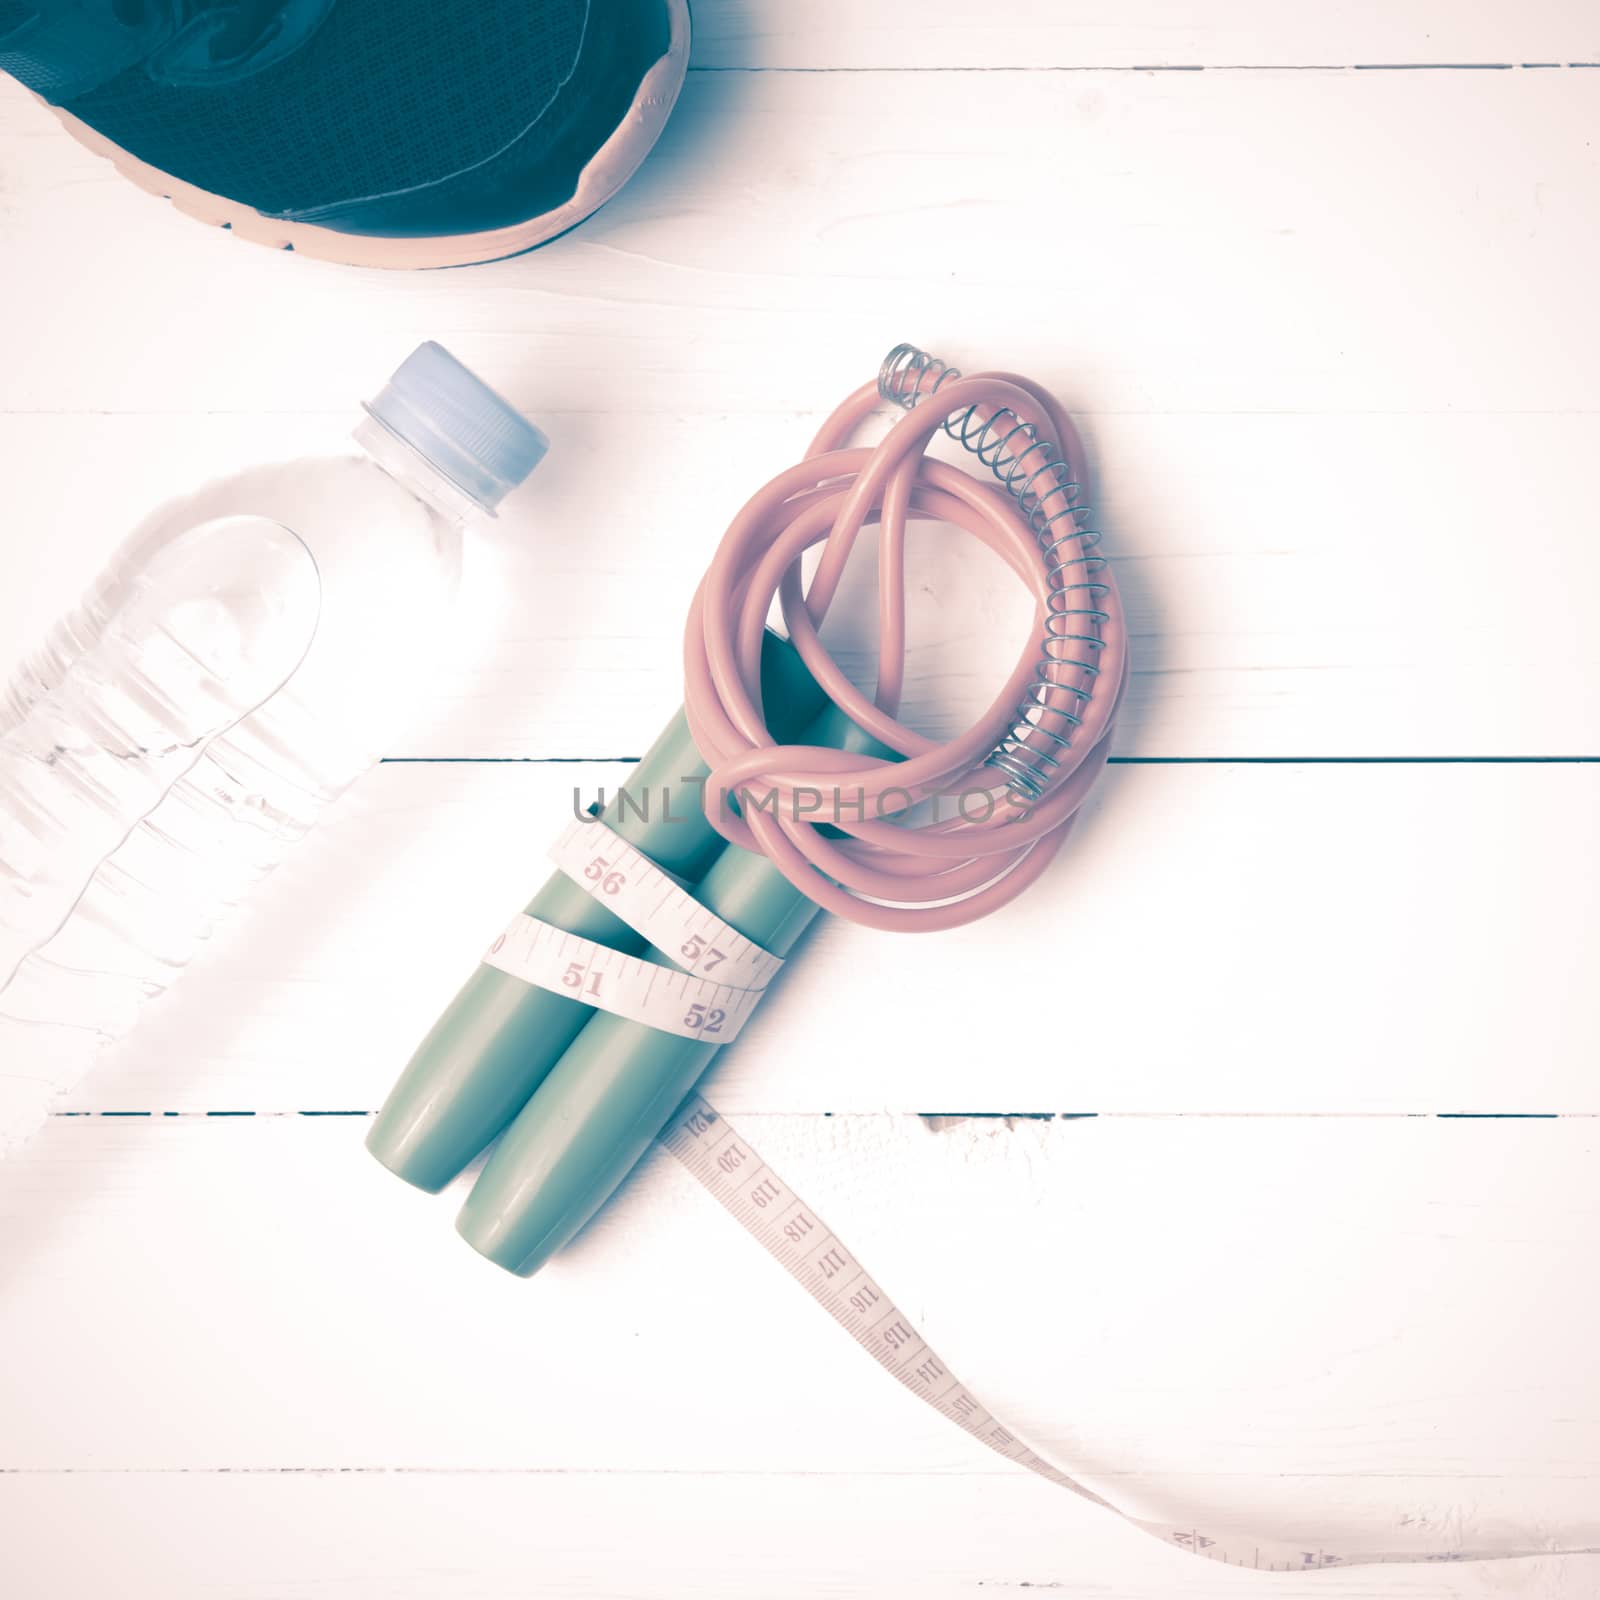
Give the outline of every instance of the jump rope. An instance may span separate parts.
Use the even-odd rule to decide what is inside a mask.
[[[691,734],[711,766],[707,795],[712,823],[727,841],[764,856],[802,893],[838,916],[885,931],[930,931],[964,924],[1000,908],[1026,889],[1050,863],[1108,755],[1111,728],[1127,677],[1127,637],[1120,596],[1081,497],[1082,449],[1069,417],[1052,395],[1023,377],[997,372],[967,377],[907,344],[887,356],[876,381],[858,388],[825,422],[803,461],[771,481],[735,517],[690,607],[685,650],[686,706]],[[1006,562],[1036,599],[1035,634],[991,706],[963,735],[940,745],[897,722],[906,653],[905,543],[912,521],[948,522],[979,539]],[[868,761],[836,747],[775,744],[761,712],[759,676],[762,632],[776,597],[792,644],[833,708],[900,759]],[[875,696],[867,700],[834,662],[818,634],[863,527],[878,523],[879,668]],[[910,828],[886,818],[891,804],[957,794],[957,814]],[[885,398],[909,411],[876,447],[849,449],[844,443]],[[925,454],[941,430],[977,456],[994,474],[992,484]],[[732,811],[720,797],[753,788],[776,805]],[[801,556],[818,543],[823,551],[810,583],[802,592]],[[813,815],[803,809],[802,794],[823,799]],[[849,835],[843,843],[827,837],[824,825]]]
[[[1085,503],[1082,445],[1060,402],[1032,381],[1003,371],[968,375],[904,344],[825,421],[805,457],[755,494],[734,519],[692,601],[685,637],[685,707],[634,771],[633,790],[567,828],[550,853],[558,872],[502,934],[415,1055],[372,1127],[368,1147],[407,1181],[437,1192],[498,1138],[456,1222],[466,1239],[496,1263],[528,1276],[569,1241],[657,1139],[888,1373],[986,1446],[1167,1544],[1213,1562],[1286,1571],[1361,1564],[1480,1560],[1552,1551],[1431,1546],[1407,1529],[1393,1548],[1352,1548],[1317,1535],[1290,1541],[1147,1519],[1112,1504],[1024,1441],[957,1379],[879,1282],[792,1188],[694,1088],[716,1051],[734,1038],[818,909],[885,931],[933,931],[965,924],[1000,908],[1032,885],[1054,856],[1104,765],[1129,666],[1123,604]],[[905,540],[915,522],[950,523],[984,542],[1033,594],[1034,628],[1014,670],[990,706],[963,734],[940,744],[898,721],[906,655]],[[843,674],[818,633],[861,533],[877,527],[880,649],[877,683],[870,698]],[[886,401],[907,411],[875,447],[852,447],[849,438]],[[941,431],[978,459],[985,478],[927,455]],[[649,811],[650,791],[671,796],[694,790],[693,813]],[[788,640],[766,627],[776,602]],[[809,584],[801,561],[821,546]]]

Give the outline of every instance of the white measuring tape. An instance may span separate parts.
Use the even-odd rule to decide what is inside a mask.
[[[662,1031],[720,1045],[735,1038],[782,963],[692,898],[674,878],[598,821],[571,822],[549,853],[556,866],[676,964],[670,967],[632,957],[524,914],[517,916],[485,955],[484,961],[522,980]]]
[[[1214,1562],[1263,1570],[1292,1571],[1383,1563],[1448,1563],[1550,1553],[1546,1551],[1476,1551],[1468,1549],[1399,1552],[1341,1547],[1310,1540],[1295,1542],[1142,1519],[1122,1510],[1032,1448],[976,1398],[918,1332],[913,1321],[816,1213],[705,1099],[693,1093],[661,1134],[661,1142],[791,1277],[895,1380],[990,1449],[1169,1545]]]
[[[1204,1559],[1244,1568],[1299,1571],[1366,1564],[1447,1563],[1541,1554],[1597,1554],[1598,1550],[1379,1550],[1270,1539],[1143,1519],[1118,1508],[1031,1447],[979,1401],[916,1330],[916,1325],[817,1214],[707,1101],[692,1093],[660,1135],[660,1142],[785,1270],[890,1376],[988,1448],[1167,1544]],[[632,958],[529,917],[518,917],[485,959],[508,973],[661,1030],[721,1044],[735,1035],[782,963],[695,901],[679,883],[602,824],[579,821],[569,826],[550,854],[559,867],[678,965],[677,970]],[[737,985],[704,976],[714,970]]]
[[[782,959],[765,951],[696,900],[677,880],[603,824],[573,820],[549,852],[551,860],[566,874],[685,971],[727,987],[752,991],[763,990],[783,965]]]

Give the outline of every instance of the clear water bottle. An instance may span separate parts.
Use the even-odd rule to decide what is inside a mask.
[[[463,525],[493,509],[544,457],[545,436],[438,345],[427,343],[396,371],[354,431],[359,453],[247,469],[161,507],[133,533],[86,598],[19,667],[0,701],[0,1149],[25,1137],[90,1062],[98,1043],[127,1031],[143,1001],[168,986],[220,918],[379,756],[425,695],[459,582]]]

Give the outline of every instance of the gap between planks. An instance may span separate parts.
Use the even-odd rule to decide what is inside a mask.
[[[1304,755],[1236,756],[1111,756],[1107,765],[1119,766],[1252,765],[1571,765],[1600,763],[1600,755],[1562,755],[1310,756]],[[636,764],[642,757],[636,755],[570,755],[562,756],[391,756],[380,758],[379,765],[508,764],[542,765],[624,763]]]
[[[1289,64],[1267,63],[1172,64],[1080,64],[965,66],[941,65],[885,66],[690,65],[688,72],[698,74],[869,75],[998,74],[1025,75],[1122,73],[1127,74],[1182,73],[1379,72],[1473,72],[1574,70],[1600,69],[1600,62],[1575,61],[1567,62],[1468,62],[1316,63]]]
[[[959,1111],[925,1112],[815,1111],[765,1113],[741,1110],[740,1121],[758,1121],[763,1115],[858,1119],[900,1119],[913,1116],[937,1132],[966,1121],[1036,1122],[1089,1120],[1160,1121],[1206,1119],[1213,1120],[1344,1120],[1348,1121],[1437,1120],[1479,1121],[1490,1120],[1593,1120],[1600,1112],[1404,1111],[1048,1111]],[[117,1119],[368,1118],[376,1114],[373,1108],[294,1108],[290,1109],[92,1109],[54,1111],[50,1116],[62,1119],[111,1118]]]

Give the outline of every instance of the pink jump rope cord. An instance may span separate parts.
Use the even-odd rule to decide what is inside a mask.
[[[1111,728],[1127,676],[1126,626],[1116,582],[1082,523],[1083,449],[1068,415],[1050,393],[1013,373],[962,376],[914,351],[908,386],[896,393],[870,382],[852,393],[824,423],[803,461],[772,479],[736,515],[695,595],[685,632],[686,706],[691,734],[712,771],[705,789],[707,817],[727,840],[767,857],[798,890],[840,917],[885,930],[932,931],[968,923],[1010,902],[1048,866],[1108,756]],[[1012,674],[987,711],[963,734],[940,745],[896,721],[905,672],[905,531],[913,520],[951,523],[980,539],[1004,560],[1036,597],[1035,628]],[[774,745],[763,716],[759,671],[763,629],[775,594],[793,643],[822,689],[853,721],[905,760],[883,761],[827,746]],[[870,700],[851,684],[824,647],[818,634],[858,535],[872,521],[879,525],[880,658],[876,691]],[[927,456],[926,447],[946,422],[996,475],[993,483]],[[873,449],[843,446],[886,393],[913,407]],[[945,797],[932,822],[885,821],[932,797]],[[824,546],[809,587],[802,591],[801,556],[816,543]],[[729,793],[761,799],[735,813],[721,801]],[[826,824],[847,835],[841,841],[818,831]]]

